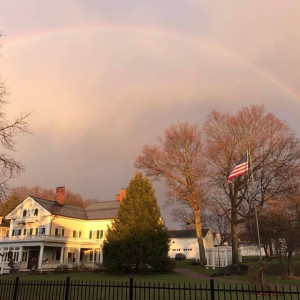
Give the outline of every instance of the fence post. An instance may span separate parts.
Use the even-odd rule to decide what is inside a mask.
[[[65,300],[68,300],[69,298],[69,291],[70,281],[70,277],[67,277],[66,279],[66,283],[65,296]]]
[[[215,300],[214,287],[214,280],[212,279],[210,279],[210,286],[211,296],[211,300]]]
[[[133,300],[133,278],[130,278],[130,284],[129,295],[129,299],[132,300]]]
[[[17,296],[19,283],[19,277],[16,277],[15,283],[14,290],[13,300],[17,300]]]

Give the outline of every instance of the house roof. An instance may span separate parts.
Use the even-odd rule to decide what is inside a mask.
[[[120,207],[120,202],[116,200],[113,201],[99,202],[92,203],[85,209],[87,216],[88,219],[109,219],[116,218],[118,213],[119,205]]]
[[[192,230],[173,230],[169,231],[169,234],[171,238],[195,238],[197,237],[195,228]],[[209,230],[210,229],[202,229],[202,234],[204,238],[207,234]]]
[[[96,202],[91,204],[85,209],[77,206],[69,205],[62,205],[56,201],[48,200],[40,198],[33,196],[29,196],[34,200],[53,215],[57,215],[86,220],[107,219],[116,218],[119,208],[120,202],[115,200],[116,201]]]

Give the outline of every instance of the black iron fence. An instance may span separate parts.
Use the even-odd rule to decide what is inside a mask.
[[[299,286],[269,286],[263,289],[248,285],[217,284],[213,279],[205,284],[200,283],[196,284],[146,283],[135,282],[131,277],[129,281],[123,282],[103,282],[71,280],[70,277],[62,281],[48,281],[40,280],[34,281],[20,280],[18,276],[15,280],[0,280],[0,300],[45,300],[49,299],[56,300],[71,300],[75,299],[88,300],[98,299],[103,300],[187,300],[206,299],[211,300],[240,299],[244,300],[273,299],[295,299],[300,300],[300,291]]]

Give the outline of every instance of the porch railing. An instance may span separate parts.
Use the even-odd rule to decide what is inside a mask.
[[[77,238],[71,237],[60,236],[48,235],[44,235],[41,234],[37,235],[27,235],[11,236],[7,236],[0,238],[0,242],[3,243],[7,243],[19,241],[25,242],[23,241],[62,241],[60,242],[70,241],[87,243],[91,243],[95,240],[91,239],[83,238],[75,237]]]

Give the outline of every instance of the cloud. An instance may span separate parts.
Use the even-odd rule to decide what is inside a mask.
[[[182,121],[201,124],[212,109],[231,111],[246,105],[264,103],[268,109],[289,122],[295,128],[299,128],[299,88],[298,84],[299,56],[299,1],[284,2],[280,1],[248,1],[241,3],[233,0],[222,3],[218,1],[201,2],[197,1],[175,2],[142,1],[108,2],[99,1],[71,2],[67,1],[60,5],[54,0],[41,7],[39,1],[23,1],[17,11],[15,1],[7,1],[0,13],[0,19],[4,33],[1,57],[1,75],[5,77],[11,92],[8,106],[10,117],[22,111],[33,111],[31,122],[34,136],[22,137],[16,154],[26,165],[26,173],[14,181],[14,185],[24,184],[29,186],[40,185],[48,188],[63,185],[87,197],[109,200],[123,187],[127,185],[134,172],[133,162],[144,144],[153,144],[158,136],[172,123]]]

